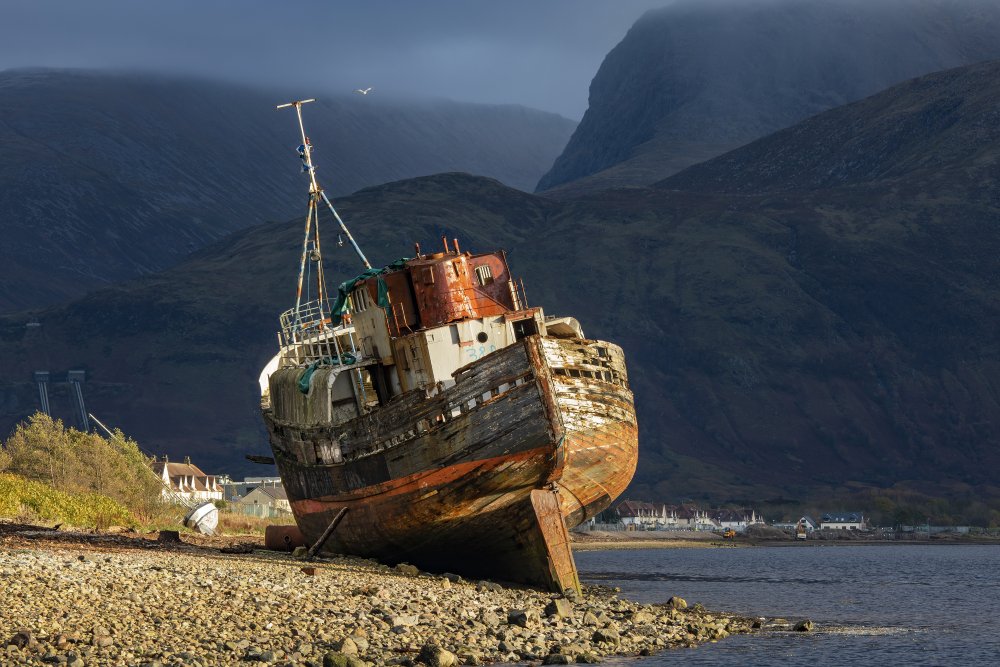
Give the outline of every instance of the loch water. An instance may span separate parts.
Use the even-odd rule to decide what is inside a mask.
[[[813,633],[772,632],[734,637],[693,649],[676,649],[638,660],[608,660],[605,664],[638,666],[766,666],[783,667],[837,665],[863,666],[872,665],[1000,665],[1000,545],[888,545],[652,549],[578,552],[575,556],[583,582],[620,587],[622,597],[655,604],[676,595],[712,610],[793,621],[808,618],[818,626]]]

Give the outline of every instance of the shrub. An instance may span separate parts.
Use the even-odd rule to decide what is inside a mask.
[[[98,435],[65,428],[62,422],[42,413],[35,413],[27,423],[20,424],[3,446],[0,463],[7,459],[7,470],[23,478],[42,483],[71,495],[94,494],[109,498],[126,507],[140,520],[148,520],[158,515],[162,507],[161,484],[151,469],[149,460],[140,450],[136,442],[119,431],[109,440]]]

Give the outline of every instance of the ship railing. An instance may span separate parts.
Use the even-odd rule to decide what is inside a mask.
[[[315,333],[330,328],[331,322],[328,305],[317,300],[301,304],[282,313],[279,318],[282,335],[288,343],[296,342]]]
[[[278,333],[279,345],[282,352],[282,366],[302,366],[318,362],[336,366],[352,366],[361,358],[354,336],[354,328],[345,323],[333,327],[326,306],[317,301],[312,301],[284,312],[280,317],[281,329]]]

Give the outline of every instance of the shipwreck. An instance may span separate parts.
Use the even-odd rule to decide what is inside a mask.
[[[262,410],[276,463],[300,530],[314,549],[371,557],[390,564],[406,561],[427,570],[525,583],[559,591],[580,586],[567,531],[607,508],[632,479],[638,456],[637,423],[622,350],[612,343],[587,339],[576,318],[547,316],[541,307],[527,305],[523,283],[513,277],[504,251],[471,253],[446,238],[435,252],[423,252],[418,244],[412,257],[373,269],[316,180],[311,145],[301,121],[303,100],[279,107],[295,107],[301,132],[300,157],[309,181],[309,199],[295,305],[280,316],[279,351],[261,374]],[[318,213],[328,208],[366,269],[330,293],[324,283]],[[307,276],[315,276],[315,295],[302,289]]]

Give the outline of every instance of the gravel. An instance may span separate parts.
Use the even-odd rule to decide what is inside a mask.
[[[724,638],[732,633],[752,632],[759,622],[677,605],[642,605],[618,598],[612,589],[588,586],[582,596],[561,596],[486,582],[467,582],[454,575],[431,575],[407,568],[392,569],[368,560],[344,557],[304,563],[286,554],[258,551],[245,555],[228,555],[209,548],[196,553],[161,550],[92,551],[66,545],[13,548],[0,544],[0,664],[199,666],[256,663],[299,666],[411,664],[441,665],[536,661],[548,664],[592,663],[607,655],[637,655]]]

